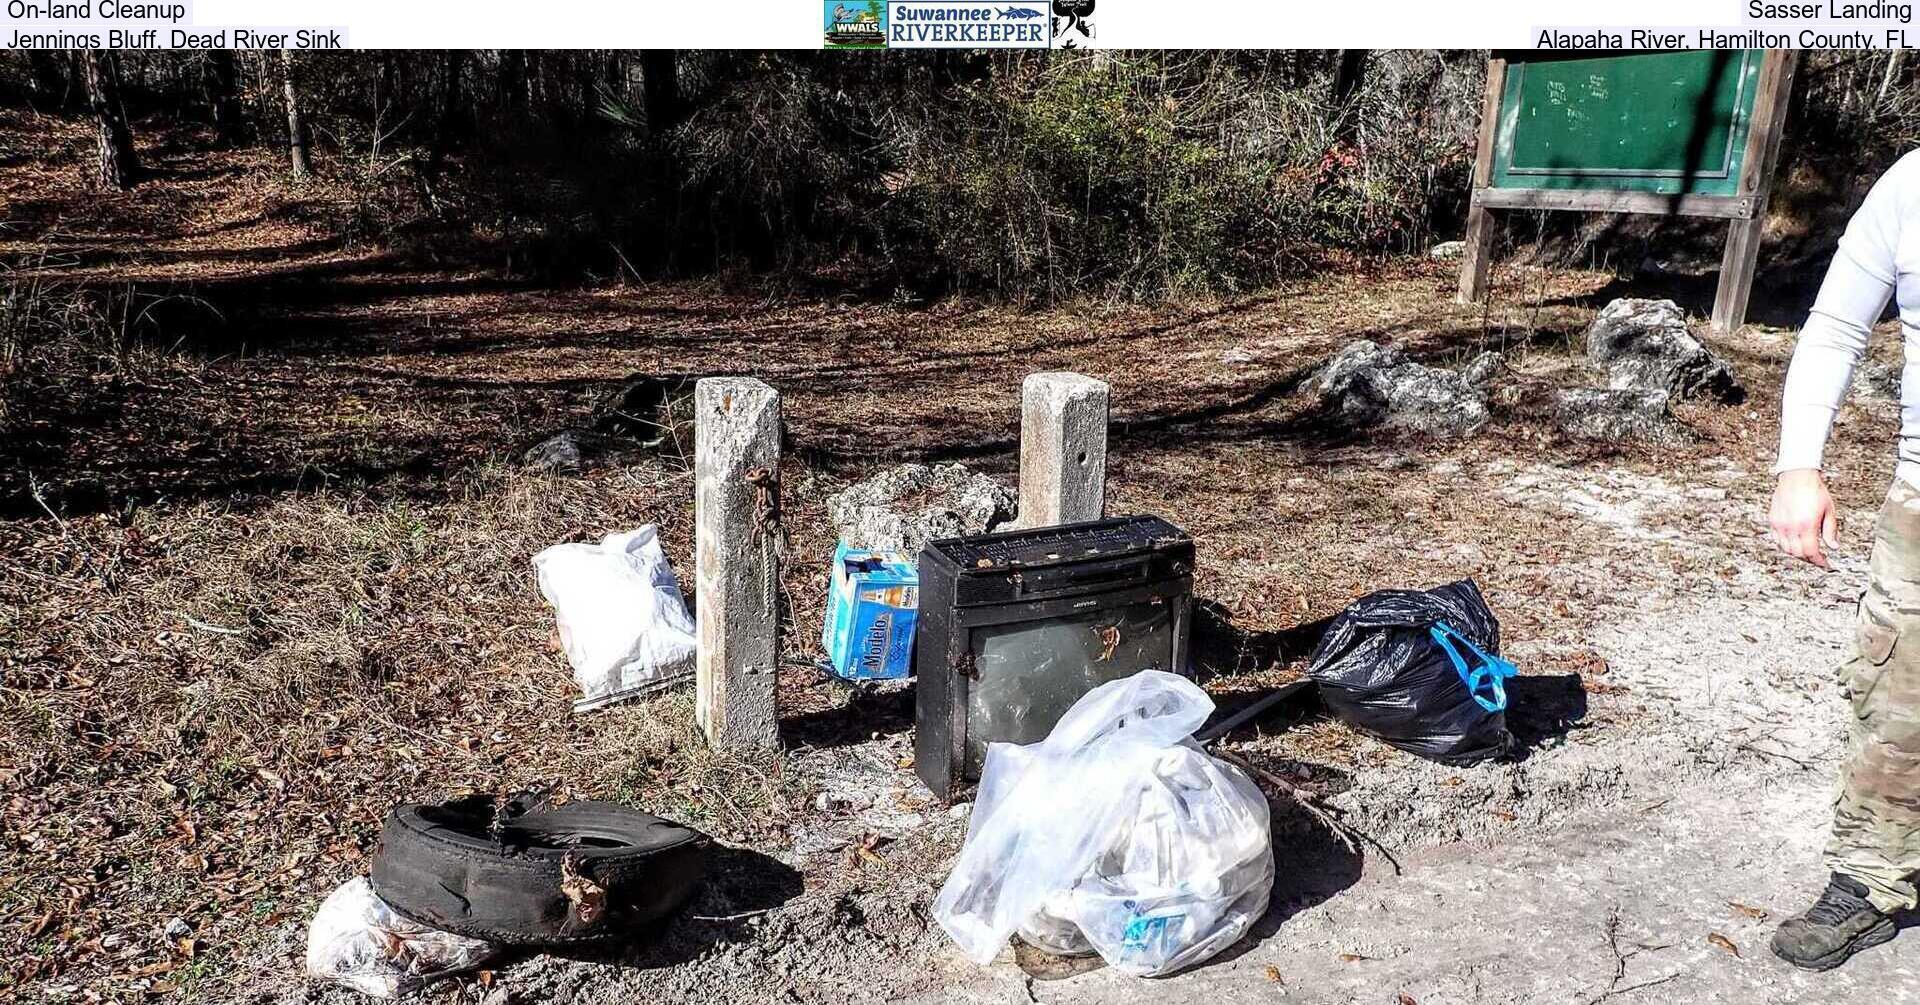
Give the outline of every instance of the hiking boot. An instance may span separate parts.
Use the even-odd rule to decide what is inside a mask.
[[[1823,972],[1840,965],[1857,952],[1890,941],[1897,931],[1893,918],[1877,910],[1867,899],[1868,889],[1856,879],[1833,872],[1828,886],[1814,905],[1802,915],[1782,922],[1771,940],[1771,948],[1777,956],[1799,968]]]

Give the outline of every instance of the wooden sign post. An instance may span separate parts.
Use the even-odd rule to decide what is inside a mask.
[[[1459,300],[1482,301],[1488,284],[1495,210],[1520,209],[1639,213],[1726,219],[1730,222],[1712,318],[1715,328],[1729,332],[1743,325],[1798,53],[1781,50],[1698,50],[1576,57],[1534,52],[1509,53],[1489,60],[1460,279]]]

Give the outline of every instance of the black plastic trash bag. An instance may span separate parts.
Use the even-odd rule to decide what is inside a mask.
[[[1447,764],[1464,765],[1508,754],[1514,742],[1505,722],[1506,694],[1503,680],[1514,675],[1514,665],[1499,658],[1499,625],[1474,582],[1464,580],[1432,590],[1382,590],[1363,597],[1334,618],[1313,653],[1307,674],[1317,682],[1324,704],[1342,720],[1403,750]]]

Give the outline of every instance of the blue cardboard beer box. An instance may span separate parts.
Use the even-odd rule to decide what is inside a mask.
[[[822,638],[833,672],[845,680],[903,679],[909,676],[918,605],[918,574],[912,559],[900,552],[850,548],[844,540],[837,546],[833,562],[829,601]]]

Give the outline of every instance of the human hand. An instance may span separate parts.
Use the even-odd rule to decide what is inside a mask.
[[[1831,568],[1822,548],[1832,549],[1837,547],[1834,505],[1821,470],[1809,468],[1784,471],[1778,477],[1770,508],[1771,536],[1776,546],[1788,555],[1803,559],[1822,568]]]

